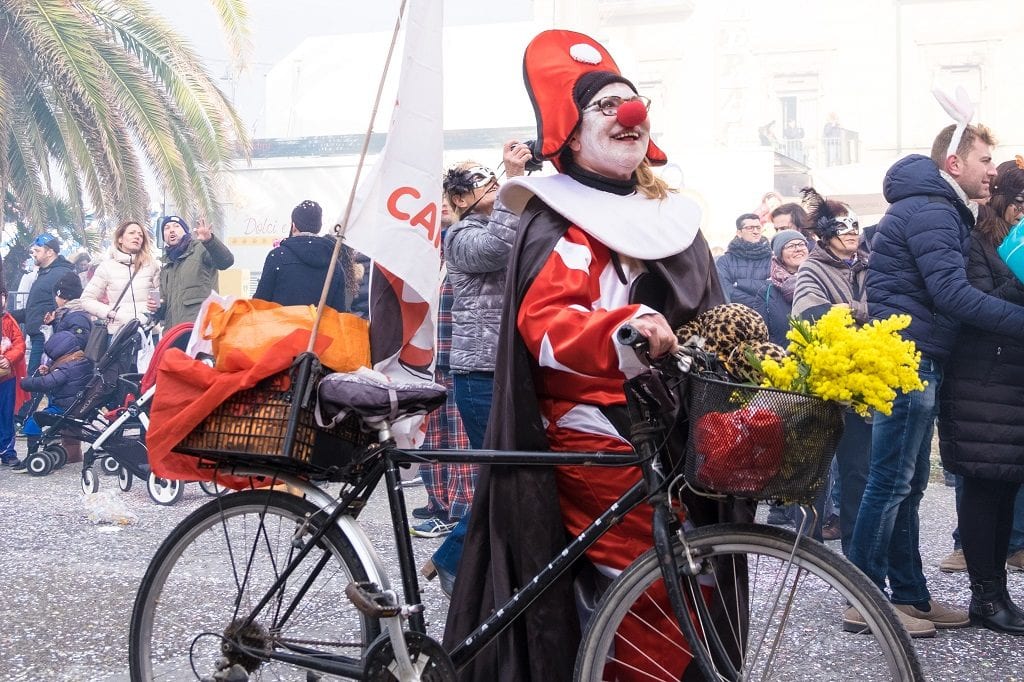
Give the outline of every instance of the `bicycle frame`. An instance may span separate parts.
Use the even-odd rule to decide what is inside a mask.
[[[404,612],[410,630],[426,634],[422,602],[399,471],[400,464],[429,462],[458,462],[480,464],[637,466],[638,454],[451,450],[403,451],[388,443],[381,447],[378,459],[358,484],[337,500],[308,480],[259,468],[234,467],[229,471],[235,475],[259,476],[293,486],[320,508],[327,516],[269,588],[263,598],[247,616],[254,620],[290,576],[330,525],[334,524],[346,535],[366,569],[369,579],[383,590],[391,589],[382,561],[350,510],[351,502],[369,496],[383,477],[386,485],[404,597]],[[672,517],[658,456],[642,457],[638,463],[644,476],[562,550],[525,586],[449,653],[455,668],[463,667],[508,627],[528,608],[606,532],[627,514],[649,498],[655,508],[655,547],[669,555],[669,576],[673,569],[670,528]],[[330,674],[357,677],[362,674],[361,662],[350,658],[276,651],[262,653],[269,658]],[[675,585],[675,595],[670,594],[674,612],[687,614],[685,599],[675,580],[665,583]],[[381,618],[392,636],[401,639],[401,618]],[[694,627],[687,616],[681,623],[684,630]]]

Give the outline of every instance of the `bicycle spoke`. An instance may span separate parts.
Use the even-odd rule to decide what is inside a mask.
[[[762,680],[891,680],[922,679],[911,644],[887,602],[867,579],[841,558],[822,546],[803,540],[794,552],[795,535],[741,524],[722,526],[736,531],[716,537],[713,526],[687,535],[692,550],[704,563],[704,570],[697,579],[678,573],[701,639],[697,653],[709,657],[721,679]],[[680,679],[686,665],[675,642],[667,643],[680,630],[663,600],[664,589],[656,556],[652,551],[630,566],[611,587],[590,622],[576,663],[580,680]],[[842,632],[841,621],[847,600],[871,614],[871,634],[861,635]]]
[[[299,679],[301,675],[293,665],[267,660],[267,654],[277,650],[319,658],[357,662],[364,648],[379,630],[376,621],[369,621],[351,606],[344,594],[345,585],[367,578],[354,550],[337,528],[331,527],[296,565],[291,563],[305,545],[318,529],[308,521],[317,510],[308,502],[286,493],[254,491],[229,495],[203,507],[184,521],[160,548],[143,581],[132,617],[132,652],[133,680],[193,679],[192,666],[200,676],[212,676],[222,655],[222,642],[227,648],[229,661],[251,660],[251,679]],[[236,650],[233,641],[245,644]]]

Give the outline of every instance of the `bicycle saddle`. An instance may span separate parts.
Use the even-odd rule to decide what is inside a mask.
[[[429,413],[445,402],[447,391],[444,386],[433,382],[412,383],[406,382],[392,382],[385,376],[372,370],[362,368],[353,373],[333,373],[326,376],[318,385],[316,417],[321,426],[329,427],[339,423],[347,416],[354,413],[368,424],[376,424],[384,421],[393,422],[402,417]]]

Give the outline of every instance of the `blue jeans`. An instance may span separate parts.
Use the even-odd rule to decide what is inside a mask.
[[[27,372],[27,376],[32,376],[40,365],[44,352],[45,336],[41,333],[28,334],[31,344],[28,361]]]
[[[927,383],[923,391],[896,394],[891,415],[876,414],[873,422],[870,467],[848,554],[849,559],[859,568],[884,592],[887,578],[891,593],[890,600],[896,604],[926,604],[930,599],[919,549],[919,508],[929,477],[931,441],[938,410],[937,394],[942,377],[942,367],[930,357],[922,356],[918,371],[920,379]]]
[[[455,401],[459,411],[471,448],[482,449],[491,408],[494,376],[493,372],[471,372],[469,373],[452,373],[454,385]]]
[[[489,372],[471,372],[466,374],[453,373],[455,398],[471,448],[476,449],[482,448],[491,408],[494,374]],[[432,557],[434,565],[455,576],[463,550],[464,541],[468,526],[470,513],[465,513],[455,527]]]
[[[961,504],[961,500],[963,492],[963,480],[961,475],[954,475],[955,508],[957,513],[958,519]],[[959,526],[959,523],[952,533],[953,545],[954,551],[962,549]]]
[[[15,447],[14,408],[16,397],[16,378],[8,378],[0,383],[0,459],[11,462],[17,458]]]
[[[1021,487],[1016,496],[1014,514],[1013,529],[1011,534],[1008,555],[1024,549],[1024,486]]]
[[[840,521],[841,545],[844,555],[849,553],[856,521],[859,515],[870,465],[870,452],[873,426],[855,413],[848,410],[844,416],[845,426],[843,435],[838,444],[834,462],[840,489],[838,513]]]

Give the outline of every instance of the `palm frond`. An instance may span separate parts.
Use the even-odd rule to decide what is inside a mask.
[[[11,209],[37,229],[44,219],[45,198],[65,200],[70,227],[83,235],[85,207],[98,217],[113,216],[144,220],[150,211],[142,166],[146,163],[175,202],[215,219],[219,219],[219,176],[240,148],[248,154],[249,141],[240,118],[187,42],[141,0],[0,0],[0,141],[0,188],[11,192]],[[249,36],[244,0],[212,0],[235,56],[244,56]]]

